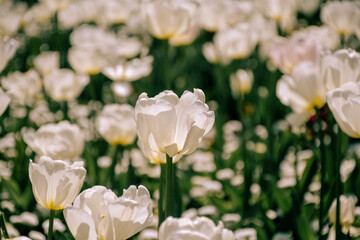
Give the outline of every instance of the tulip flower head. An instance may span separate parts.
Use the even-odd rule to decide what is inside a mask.
[[[104,137],[107,142],[114,145],[120,144],[121,145],[128,145],[134,142],[136,135],[136,124],[134,118],[134,109],[131,105],[127,104],[110,104],[106,105],[96,119],[96,128],[100,134]]]
[[[24,140],[28,145],[32,149],[39,155],[45,155],[50,157],[54,159],[71,160],[81,155],[83,151],[84,147],[84,138],[79,126],[75,124],[71,124],[67,121],[62,121],[56,124],[52,123],[45,124],[40,127],[36,132],[30,132],[24,135]]]
[[[190,26],[190,12],[180,4],[175,1],[150,1],[143,4],[142,12],[145,25],[148,30],[150,34],[159,39],[168,39],[187,32]]]
[[[327,92],[327,102],[329,107],[342,131],[348,135],[354,138],[360,138],[360,124],[359,120],[360,114],[360,83],[348,82],[341,87],[331,91]]]
[[[64,161],[60,160],[54,160],[43,155],[40,159],[39,163],[34,163],[30,160],[29,171],[29,175],[32,185],[33,193],[37,202],[42,206],[51,210],[59,210],[64,208],[67,204],[71,204],[79,193],[83,184],[87,172],[83,166],[83,162],[76,162],[71,165]]]
[[[11,39],[7,37],[0,37],[0,74],[2,71],[6,66],[9,60],[14,56],[16,51],[19,46],[19,42],[17,40]]]
[[[352,49],[341,49],[331,54],[323,55],[320,59],[320,76],[322,80],[325,84],[326,89],[329,91],[339,88],[343,85],[348,82],[360,82],[360,67],[359,69],[360,61],[360,54]]]
[[[355,208],[357,201],[357,197],[353,195],[345,196],[347,195],[341,195],[340,198],[340,223],[342,226],[342,230],[344,234],[347,234],[349,230],[351,225],[354,223],[355,219]],[[336,223],[336,198],[332,203],[332,204],[329,210],[329,217],[330,221],[334,226]]]
[[[188,155],[195,151],[199,146],[204,135],[208,134],[214,123],[215,116],[213,111],[209,111],[209,107],[205,102],[205,96],[202,90],[194,88],[194,92],[185,91],[180,98],[174,92],[167,90],[160,93],[153,98],[149,98],[145,92],[140,95],[135,107],[135,119],[137,123],[139,140],[149,149],[155,152],[165,154],[177,160],[183,155]]]
[[[234,234],[229,230],[224,228],[223,223],[220,221],[217,227],[212,220],[206,217],[198,217],[193,220],[186,218],[181,218],[177,219],[175,218],[169,217],[161,224],[159,232],[159,240],[178,239],[210,240],[214,239],[221,240],[235,240]]]
[[[131,186],[126,190],[123,191],[123,195],[119,198],[110,190],[102,186],[95,186],[82,192],[75,200],[73,205],[68,205],[64,210],[64,216],[68,226],[75,239],[80,240],[97,240],[101,239],[112,240],[125,240],[148,226],[152,223],[152,204],[149,192],[144,186],[135,187]]]

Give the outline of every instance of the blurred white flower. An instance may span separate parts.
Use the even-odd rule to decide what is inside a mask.
[[[322,52],[326,52],[330,50],[332,51],[336,49],[339,46],[340,42],[340,38],[338,34],[333,30],[327,26],[323,25],[324,26],[316,26],[312,25],[305,28],[300,29],[295,32],[293,32],[292,37],[295,38],[301,39],[302,38],[309,38],[313,39],[320,44]]]
[[[73,205],[68,205],[64,210],[64,216],[68,226],[75,239],[86,239],[90,240],[105,239],[110,239],[125,240],[148,226],[152,223],[152,204],[149,192],[145,187],[140,185],[138,189],[134,186],[130,186],[127,190],[123,190],[123,195],[119,198],[110,190],[102,186],[95,186],[82,192],[76,199]]]
[[[194,89],[194,93],[187,91],[183,93],[180,99],[176,94],[169,90],[164,91],[150,99],[145,92],[140,95],[135,107],[135,119],[137,123],[138,133],[139,140],[148,148],[152,151],[159,153],[166,154],[171,157],[191,154],[198,148],[204,135],[208,133],[213,126],[215,117],[214,112],[209,110],[208,106],[205,102],[205,95],[201,89]]]
[[[26,4],[24,3],[16,3],[12,1],[7,1],[5,0],[1,1],[0,16],[0,36],[11,36],[15,34],[17,32],[21,25],[23,16],[26,11]],[[3,55],[1,54],[0,54],[1,57]]]
[[[204,151],[197,150],[192,154],[187,157],[186,158],[186,162],[192,165],[193,170],[196,172],[205,172],[210,173],[208,172],[213,172],[216,170],[216,166],[214,160],[214,155],[212,152],[208,151],[204,152]]]
[[[352,82],[348,82],[339,88],[328,92],[327,95],[327,102],[330,109],[337,122],[340,127],[345,133],[351,137],[356,138],[360,138],[360,124],[359,120],[360,106],[360,82],[356,83]]]
[[[246,23],[242,23],[230,28],[221,29],[217,32],[214,37],[214,41],[213,46],[208,44],[203,46],[203,53],[205,57],[209,62],[216,63],[228,64],[235,59],[242,59],[248,57],[254,50],[258,42],[258,37],[257,32],[250,24]]]
[[[238,69],[236,72],[230,75],[230,84],[232,92],[234,96],[238,96],[240,94],[245,94],[249,92],[250,92],[251,89],[253,84],[254,77],[253,72],[248,70]]]
[[[46,92],[53,100],[58,101],[71,101],[76,99],[80,95],[84,88],[90,81],[89,76],[84,74],[77,74],[69,69],[57,69],[54,70],[44,78],[44,87]]]
[[[107,142],[113,145],[119,144],[124,146],[133,143],[137,135],[137,131],[136,124],[134,117],[134,109],[131,105],[127,104],[107,104],[96,118],[96,129]]]
[[[257,240],[257,233],[255,229],[253,228],[243,228],[235,231],[234,233],[236,240]]]
[[[250,1],[242,1],[224,0],[220,1],[214,0],[201,0],[196,2],[200,3],[198,9],[196,12],[195,18],[199,26],[207,31],[211,32],[215,32],[225,27],[236,25],[237,23],[244,22],[247,18],[253,14],[254,4]],[[218,10],[221,9],[221,11]]]
[[[103,25],[119,24],[124,23],[126,22],[132,13],[137,13],[137,12],[139,8],[139,1],[137,0],[110,0],[108,1],[98,1],[98,13],[95,20],[98,24]]]
[[[88,74],[91,75],[95,75],[99,73],[104,65],[105,65],[105,61],[101,56],[101,54],[99,58],[99,54],[96,49],[92,50],[82,47],[73,47],[69,49],[68,54],[68,60],[72,68],[78,73]]]
[[[54,12],[47,7],[44,3],[36,3],[30,7],[24,15],[23,17],[23,21],[25,33],[29,36],[36,36],[42,33],[42,32],[50,29],[52,25],[51,24],[51,20],[54,14]]]
[[[352,225],[355,220],[355,207],[358,200],[356,196],[355,195],[351,195],[345,196],[347,195],[341,195],[340,198],[340,225],[342,225],[342,233],[347,234],[351,225]],[[336,224],[336,198],[332,203],[329,210],[329,218],[330,222],[334,225]]]
[[[33,193],[37,202],[44,207],[53,210],[63,209],[67,204],[71,204],[79,193],[83,184],[86,175],[86,171],[82,162],[76,162],[71,165],[61,160],[54,160],[46,156],[42,156],[39,161],[39,163],[34,163],[30,160],[29,169],[29,175],[32,185]]]
[[[15,99],[22,104],[31,103],[37,95],[41,92],[42,88],[42,84],[39,74],[34,70],[30,70],[25,73],[22,73],[18,71],[9,74],[5,77],[1,78],[1,84],[4,89],[8,91],[6,92]]]
[[[319,7],[320,3],[320,0],[297,0],[297,9],[306,14],[311,14],[315,12]]]
[[[0,73],[3,71],[7,64],[10,59],[14,56],[16,51],[19,46],[19,42],[16,40],[12,39],[8,37],[0,37]]]
[[[46,238],[44,234],[40,232],[32,230],[32,231],[29,232],[29,237],[34,240],[46,240]]]
[[[330,91],[340,87],[348,82],[360,82],[360,68],[358,67],[360,64],[360,54],[354,50],[348,49],[341,49],[331,54],[327,54],[323,55],[320,59],[320,76],[322,80],[325,84],[326,90]]]
[[[308,61],[315,62],[317,61],[320,55],[321,51],[321,46],[317,41],[312,38],[310,38],[296,34],[289,38],[279,38],[272,43],[268,48],[268,54],[270,58],[274,63],[282,72],[287,74],[291,73],[294,68],[295,67],[302,62]]]
[[[39,220],[37,215],[33,213],[28,212],[24,212],[19,215],[14,215],[10,216],[10,222],[14,223],[12,224],[17,223],[24,224],[32,226],[36,226],[39,224]]]
[[[168,217],[161,225],[159,231],[159,240],[178,239],[189,239],[198,240],[202,239],[207,240],[215,239],[220,240],[235,240],[234,234],[229,230],[224,228],[221,220],[217,226],[216,226],[212,220],[206,217],[199,217],[194,219],[182,218],[177,219],[172,217]]]
[[[121,99],[126,99],[132,94],[134,90],[130,83],[128,82],[118,81],[120,82],[114,82],[111,84],[111,88],[115,96]]]
[[[62,232],[66,231],[66,227],[63,222],[59,219],[58,218],[54,218],[53,226],[53,230],[56,231]],[[45,233],[48,234],[49,224],[49,219],[48,219],[43,222],[42,227]],[[69,204],[71,204],[70,202]]]
[[[46,101],[40,101],[35,103],[37,104],[30,110],[29,115],[29,119],[33,122],[38,126],[40,126],[46,123],[53,122],[56,120],[56,117],[54,113],[50,111],[49,107]]]
[[[145,25],[150,34],[159,39],[168,39],[175,36],[185,33],[189,29],[190,25],[190,15],[189,11],[176,1],[150,1],[144,2],[141,6],[141,12],[143,19]]]
[[[72,0],[39,0],[40,3],[45,5],[49,9],[53,12],[56,12],[65,9],[70,5],[71,1]]]
[[[356,166],[356,160],[354,159],[350,159],[342,161],[340,168],[341,180],[343,183],[346,182],[350,175],[352,173]]]
[[[69,160],[73,159],[81,155],[83,151],[84,147],[84,139],[81,131],[78,125],[70,123],[66,121],[63,121],[56,124],[52,123],[47,124],[43,125],[35,132],[29,132],[23,135],[24,140],[28,145],[33,150],[39,155],[45,155],[50,157],[54,159]]]
[[[191,44],[196,38],[199,35],[200,29],[196,20],[198,5],[196,2],[189,0],[183,0],[181,1],[177,1],[177,5],[178,4],[183,8],[187,10],[189,15],[189,25],[186,31],[181,33],[179,33],[169,38],[169,44],[170,44],[174,46],[182,46]]]
[[[42,52],[37,56],[33,59],[33,63],[36,70],[43,76],[45,76],[52,72],[53,70],[58,69],[59,69],[60,65],[60,56],[59,52],[55,51],[50,51],[46,52]]]
[[[72,1],[71,3],[67,8],[62,10],[58,12],[58,18],[59,26],[62,28],[71,28],[76,26],[80,24],[81,23],[95,21],[96,18],[98,14],[98,2],[100,1],[94,0],[80,0],[78,1]]]
[[[2,89],[1,87],[0,90],[0,116],[4,113],[11,100],[11,99]]]
[[[280,23],[281,22],[290,19],[295,16],[297,9],[297,0],[257,0],[256,2],[259,9],[261,9],[264,14],[274,20]]]
[[[333,29],[340,35],[345,35],[343,36],[348,37],[352,34],[354,34],[359,27],[360,15],[360,6],[356,2],[350,1],[336,1],[332,2],[327,2],[322,6],[320,15],[322,22],[323,22]]]
[[[135,58],[131,60],[118,63],[114,66],[107,66],[102,69],[102,73],[106,76],[112,80],[117,81],[134,81],[146,76],[147,76],[151,73],[152,69],[153,57],[151,56],[145,56],[147,57],[139,58]]]

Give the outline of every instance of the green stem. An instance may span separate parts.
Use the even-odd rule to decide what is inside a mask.
[[[336,171],[336,181],[335,185],[336,193],[336,221],[335,225],[336,229],[336,240],[338,240],[342,239],[341,229],[340,222],[340,196],[341,192],[340,187],[340,172],[341,152],[341,138],[342,132],[339,126],[338,129],[337,139],[336,154],[335,165]]]
[[[160,227],[161,223],[165,220],[164,209],[164,187],[166,176],[166,164],[160,164],[161,170],[161,172],[159,182],[159,199],[158,204],[159,220],[158,227]]]
[[[170,77],[169,70],[170,63],[169,52],[169,45],[168,40],[164,40],[163,43],[163,55],[164,59],[163,68],[163,73],[164,83],[165,89],[170,90],[171,90],[171,82],[172,82]]]
[[[319,155],[320,159],[321,183],[320,196],[319,217],[319,227],[318,236],[320,240],[322,239],[323,220],[324,212],[324,208],[323,203],[324,205],[325,189],[325,178],[326,170],[325,163],[326,165],[325,157],[324,138],[324,134],[322,128],[322,122],[320,113],[320,109],[316,108],[316,118],[319,125],[319,129],[317,132],[320,143],[319,149],[320,149]]]
[[[118,161],[117,160],[117,155],[119,147],[119,145],[109,145],[109,155],[110,155],[112,159],[112,163],[109,169],[109,175],[108,173],[109,178],[108,178],[110,182],[109,184],[112,184],[114,182],[115,172],[115,168]]]
[[[53,225],[55,213],[55,212],[56,211],[51,209],[50,211],[49,226],[48,232],[48,236],[47,240],[51,240],[52,239],[53,231]]]
[[[167,154],[166,159],[166,203],[165,214],[166,218],[170,216],[172,216],[172,183],[173,177],[172,179],[173,168],[172,157],[169,157]]]
[[[5,219],[3,212],[0,211],[0,226],[5,239],[9,239],[10,238],[9,235],[7,231]]]

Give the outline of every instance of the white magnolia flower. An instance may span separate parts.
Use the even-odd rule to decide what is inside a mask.
[[[42,84],[39,74],[34,70],[29,70],[28,72],[22,73],[17,71],[12,73],[1,79],[1,85],[7,92],[9,94],[22,103],[26,103],[27,100],[31,100],[35,97],[41,92],[42,88]]]
[[[53,100],[58,101],[71,101],[76,99],[80,95],[84,88],[90,81],[89,76],[84,74],[77,74],[69,69],[57,69],[54,70],[44,78],[44,87],[46,92]]]
[[[360,82],[360,67],[359,69],[360,61],[360,54],[354,50],[348,49],[340,49],[332,54],[328,54],[324,55],[320,58],[320,76],[325,84],[326,90],[330,91],[340,87],[348,82]]]
[[[16,51],[19,46],[19,42],[13,39],[11,39],[7,37],[0,37],[0,73],[3,71],[6,66],[8,62],[14,55]]]
[[[110,190],[102,186],[95,186],[82,192],[75,200],[73,205],[68,205],[64,210],[64,217],[71,232],[76,240],[96,240],[100,239],[113,240],[124,240],[132,236],[152,223],[152,204],[149,192],[144,186],[139,186],[138,189],[134,186],[130,186],[128,189],[123,191],[123,195],[119,198]]]
[[[172,217],[168,217],[161,225],[159,231],[159,240],[181,239],[204,240],[235,240],[234,234],[229,230],[224,228],[223,223],[220,221],[217,227],[212,220],[206,217],[198,217],[194,219],[185,218],[181,218],[177,219]]]
[[[83,162],[76,162],[71,165],[61,160],[54,160],[46,156],[42,156],[39,161],[39,163],[34,163],[30,160],[29,171],[29,175],[32,185],[33,193],[37,202],[44,207],[53,210],[63,209],[67,204],[71,204],[79,193],[83,184],[86,175],[86,171],[83,167]]]
[[[84,147],[84,138],[80,129],[78,125],[72,124],[66,121],[63,121],[56,124],[52,123],[47,124],[43,125],[35,132],[30,132],[24,135],[24,140],[28,145],[32,149],[39,155],[45,155],[50,157],[54,159],[69,160],[73,159],[81,155],[83,151]]]
[[[118,144],[123,145],[128,145],[134,142],[137,135],[136,129],[136,123],[134,117],[134,109],[131,105],[127,104],[110,104],[105,106],[96,119],[96,127],[97,131],[102,135],[107,142],[114,145]]]
[[[343,131],[348,135],[355,138],[360,138],[360,124],[359,120],[360,106],[360,83],[348,82],[341,87],[331,91],[327,92],[327,102],[330,109],[338,124]]]
[[[169,155],[171,157],[178,155],[188,155],[195,151],[199,146],[204,135],[208,133],[212,127],[215,119],[214,112],[209,110],[208,106],[205,102],[205,96],[202,90],[198,89],[194,89],[194,93],[187,91],[184,92],[180,99],[176,94],[171,91],[166,90],[157,95],[153,98],[149,98],[145,92],[140,95],[135,107],[135,118],[138,128],[138,135],[139,139],[146,147],[155,152]]]

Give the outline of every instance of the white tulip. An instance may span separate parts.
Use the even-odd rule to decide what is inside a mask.
[[[190,24],[190,15],[189,11],[176,1],[150,1],[142,4],[142,10],[143,20],[146,27],[150,33],[155,37],[159,39],[168,39],[175,36],[180,35],[188,31]]]
[[[72,124],[66,121],[63,121],[56,124],[52,123],[46,124],[40,127],[35,133],[31,132],[24,135],[24,140],[28,145],[32,149],[39,155],[45,155],[50,157],[54,159],[69,160],[73,159],[81,155],[83,151],[84,147],[84,138],[80,129],[78,125]]]
[[[323,6],[321,10],[321,20],[331,28],[335,30],[338,34],[343,35],[347,37],[354,34],[359,25],[360,17],[360,9],[359,5],[355,2],[349,1],[343,1],[341,2],[335,1],[333,2],[326,2]]]
[[[283,75],[282,77],[278,82],[276,88],[276,92],[277,96],[283,104],[289,106],[293,111],[297,113],[308,112],[310,117],[314,112],[314,107],[321,108],[325,104],[326,100],[326,93],[325,89],[324,84],[319,77],[318,71],[319,69],[318,65],[311,62],[303,62],[294,69],[291,75]]]
[[[341,87],[331,91],[327,93],[327,102],[329,107],[342,131],[348,135],[354,138],[360,138],[360,124],[359,120],[360,114],[360,82],[356,83],[352,82],[348,82]]]
[[[206,217],[198,217],[194,219],[182,218],[177,219],[172,217],[168,217],[161,225],[159,231],[159,240],[165,240],[176,239],[183,240],[187,239],[198,240],[235,240],[234,234],[229,230],[224,228],[223,223],[220,221],[217,227],[212,220]]]
[[[45,76],[52,72],[55,69],[59,69],[60,65],[60,53],[56,51],[52,52],[48,51],[50,52],[42,52],[41,54],[34,58],[33,63],[37,71],[43,76]]]
[[[13,39],[11,39],[7,37],[0,37],[0,73],[3,71],[7,64],[10,59],[14,56],[16,51],[19,46],[19,42]]]
[[[34,70],[30,70],[25,73],[22,73],[18,71],[12,73],[1,79],[2,86],[7,92],[9,94],[23,104],[28,102],[32,100],[41,92],[42,88],[42,84],[39,74]]]
[[[340,225],[342,225],[342,230],[346,235],[348,232],[350,227],[355,220],[355,208],[357,201],[357,197],[353,195],[348,196],[342,195],[340,197]],[[334,226],[336,223],[336,199],[335,199],[330,207],[329,212],[329,217],[330,221]]]
[[[82,192],[75,200],[73,205],[68,205],[64,210],[64,217],[71,232],[76,240],[95,240],[99,239],[114,240],[123,240],[128,238],[140,231],[152,223],[152,202],[148,190],[143,186],[139,186],[138,189],[134,186],[130,186],[128,189],[123,191],[123,195],[119,198],[110,190],[102,186],[95,186]]]
[[[320,76],[324,82],[327,90],[330,91],[340,87],[346,83],[351,81],[352,82],[360,82],[360,67],[359,69],[360,61],[360,54],[354,50],[348,49],[340,49],[334,53],[325,55],[320,58]]]
[[[71,101],[76,99],[81,93],[84,88],[90,81],[89,76],[84,74],[77,74],[69,69],[57,69],[54,70],[44,78],[44,87],[46,92],[53,100],[58,101]]]
[[[44,207],[53,210],[63,209],[67,204],[71,204],[79,193],[83,184],[86,175],[86,171],[83,167],[83,162],[76,162],[71,165],[61,160],[54,160],[46,156],[42,156],[39,161],[39,163],[34,163],[30,160],[29,171],[29,175],[32,185],[33,193],[37,202]]]
[[[108,66],[103,68],[102,73],[106,76],[114,81],[134,81],[146,76],[147,76],[151,73],[152,69],[153,58],[152,56],[148,56],[146,57],[140,58],[136,58],[128,61],[124,61],[115,65],[116,66]]]
[[[134,117],[134,109],[131,105],[127,104],[110,104],[106,105],[96,119],[96,127],[97,131],[102,135],[107,142],[114,145],[118,144],[123,145],[128,145],[134,142],[137,134],[136,130],[136,123]]]
[[[233,95],[236,96],[240,94],[245,94],[249,92],[250,92],[251,89],[253,84],[254,77],[253,72],[248,70],[238,69],[236,72],[230,75],[230,84]]]
[[[135,118],[138,128],[138,135],[139,139],[146,147],[155,152],[169,155],[171,157],[178,155],[188,155],[195,151],[199,146],[204,135],[208,133],[212,127],[214,122],[215,116],[213,111],[209,111],[209,107],[205,102],[205,96],[202,90],[198,89],[194,89],[194,93],[187,91],[183,93],[180,99],[176,94],[168,90],[164,91],[150,99],[145,92],[140,95],[135,107]]]

